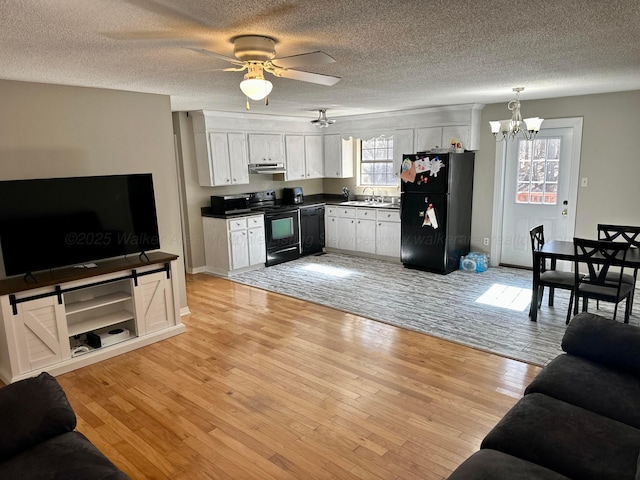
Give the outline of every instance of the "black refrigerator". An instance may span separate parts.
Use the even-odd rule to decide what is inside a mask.
[[[469,253],[470,245],[474,161],[474,152],[463,153],[420,153],[403,155],[401,170],[401,260],[405,267],[416,268],[443,274],[449,273],[459,268],[460,257]]]

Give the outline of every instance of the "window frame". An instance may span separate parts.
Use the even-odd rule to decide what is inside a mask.
[[[398,178],[394,173],[395,169],[394,160],[394,136],[380,135],[364,139],[363,138],[358,139],[359,143],[358,145],[357,170],[357,187],[368,187],[384,189],[394,188],[398,186]],[[363,183],[363,176],[373,174],[363,173],[363,165],[373,165],[376,164],[388,164],[391,170],[385,174],[391,183]],[[373,160],[364,160],[363,150],[365,150],[365,142],[377,141],[382,140],[385,142],[385,146],[381,148],[366,148],[366,150],[372,151]],[[375,159],[376,151],[381,151],[385,150],[387,155],[385,159]]]

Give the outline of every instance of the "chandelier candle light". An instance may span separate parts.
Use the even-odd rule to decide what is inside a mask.
[[[507,107],[512,113],[512,118],[498,121],[490,121],[491,130],[496,141],[499,142],[508,139],[513,140],[520,132],[526,140],[532,140],[540,130],[543,119],[538,117],[525,118],[523,121],[520,108],[521,106],[519,96],[524,87],[516,87],[512,89],[516,94],[516,98],[508,103]],[[500,132],[503,135],[499,136]]]

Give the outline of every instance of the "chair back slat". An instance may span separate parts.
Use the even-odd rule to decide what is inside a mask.
[[[586,266],[589,274],[588,277],[580,278],[581,283],[588,283],[601,286],[616,286],[611,283],[611,277],[607,277],[610,267],[614,265],[619,268],[619,278],[617,283],[618,291],[620,290],[620,286],[624,272],[624,264],[630,245],[626,243],[610,241],[611,240],[597,240],[574,238],[575,269],[576,273],[576,281],[578,281],[579,269],[581,264]]]
[[[538,225],[530,230],[531,245],[532,253],[538,250],[543,246],[545,242],[544,235],[544,229],[543,225]],[[544,273],[546,270],[546,263],[544,259],[540,259],[540,264],[539,269],[540,273]]]
[[[598,224],[598,239],[612,241],[618,241],[626,243],[636,248],[640,248],[640,226],[630,226],[607,224]]]

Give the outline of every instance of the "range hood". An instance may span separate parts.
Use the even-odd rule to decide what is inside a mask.
[[[286,169],[283,163],[255,163],[253,164],[249,164],[249,173],[254,174],[281,174],[286,173]]]

